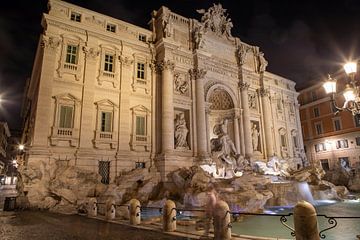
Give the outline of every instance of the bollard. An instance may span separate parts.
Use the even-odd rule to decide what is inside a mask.
[[[139,200],[135,199],[131,199],[129,203],[129,214],[130,224],[132,225],[136,225],[140,224],[141,218],[141,206]]]
[[[111,220],[115,218],[115,212],[116,214],[115,205],[115,200],[114,200],[111,198],[106,201],[106,211],[105,215],[107,220]]]
[[[301,201],[299,202],[298,202],[294,209],[294,221],[296,240],[318,240],[320,239],[319,235],[317,219],[317,214],[315,208],[309,203],[305,201]]]
[[[230,240],[231,238],[231,223],[230,210],[228,205],[225,201],[219,200],[216,204],[214,208],[213,216],[214,228],[214,239],[217,240]]]
[[[90,217],[96,217],[97,215],[97,199],[95,198],[89,198],[87,204],[87,215]]]
[[[163,213],[163,230],[166,232],[171,232],[176,230],[176,206],[174,202],[170,200],[166,200],[165,204],[162,211]]]

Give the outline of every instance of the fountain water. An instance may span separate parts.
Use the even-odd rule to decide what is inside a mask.
[[[307,182],[298,182],[297,185],[299,196],[301,199],[298,200],[304,200],[314,205],[315,203],[314,199],[309,186]]]

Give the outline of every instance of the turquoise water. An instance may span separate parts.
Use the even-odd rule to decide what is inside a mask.
[[[280,222],[280,217],[270,216],[250,216],[245,218],[242,222],[233,223],[232,231],[237,234],[258,236],[288,239],[293,239],[290,233],[290,230],[283,226]],[[347,216],[360,217],[360,200],[355,201],[349,200],[342,202],[319,202],[318,206],[315,207],[318,214],[324,214],[331,217]],[[325,232],[326,240],[353,240],[357,239],[355,236],[360,234],[360,218],[356,219],[337,219],[337,226],[334,228]],[[273,214],[286,214],[294,211],[290,208],[272,208],[266,210],[266,213]],[[325,217],[318,217],[319,227],[320,231],[326,228],[330,227]],[[287,223],[289,226],[293,227],[293,216],[289,216]]]

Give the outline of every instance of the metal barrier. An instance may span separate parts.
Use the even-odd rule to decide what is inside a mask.
[[[290,235],[298,240],[303,239],[311,240],[316,239],[325,239],[326,237],[325,232],[338,226],[337,219],[360,219],[360,217],[329,216],[310,211],[307,214],[314,216],[316,220],[306,226],[310,221],[300,221],[298,227],[295,223],[298,214],[295,210],[294,213],[280,214],[255,213],[236,211],[231,211],[224,205],[222,206],[217,206],[220,210],[214,214],[214,233],[215,239],[230,239],[232,224],[237,221],[240,216],[262,216],[274,218],[279,218],[280,223],[290,231]],[[169,232],[178,230],[177,226],[182,224],[182,227],[186,221],[192,222],[188,226],[193,226],[195,227],[194,231],[205,230],[205,234],[207,234],[206,228],[208,228],[211,223],[210,219],[206,219],[205,214],[205,209],[181,208],[176,208],[175,203],[168,199],[163,208],[159,207],[147,207],[141,206],[139,200],[133,199],[127,204],[116,204],[110,205],[115,208],[122,206],[128,207],[130,224],[135,225],[142,223],[141,217],[146,217],[143,213],[149,210],[155,210],[155,216],[160,223],[161,217],[162,215],[163,223],[163,230]],[[317,230],[318,226],[317,217],[323,217],[327,219],[327,223],[331,226],[316,232],[311,238],[301,238],[301,232],[309,232],[309,228],[311,227]],[[294,216],[294,222],[295,228],[291,227],[287,223],[290,216]],[[96,207],[107,204],[109,202],[102,203],[97,201]],[[305,219],[304,210],[300,210],[302,214],[299,218]],[[200,222],[205,219],[209,224]],[[355,236],[360,240],[360,235]],[[225,202],[221,201],[220,205],[225,203],[227,205]],[[106,217],[106,214],[101,214],[97,213]],[[220,222],[222,227],[218,228]]]

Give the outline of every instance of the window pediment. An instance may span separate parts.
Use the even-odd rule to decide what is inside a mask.
[[[108,99],[105,99],[95,102],[95,105],[104,107],[106,106],[115,108],[119,108],[118,107],[115,103]]]
[[[56,101],[72,101],[76,103],[78,103],[81,101],[73,95],[68,93],[61,93],[63,94],[59,94],[52,97],[55,98]]]
[[[135,112],[139,112],[150,113],[150,110],[145,107],[146,106],[140,105],[138,105],[131,108],[131,110]]]

